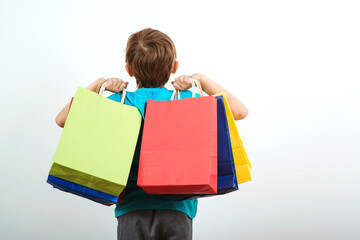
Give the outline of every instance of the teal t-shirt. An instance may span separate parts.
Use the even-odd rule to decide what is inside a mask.
[[[142,135],[143,124],[142,124],[130,172],[127,184],[124,194],[123,201],[120,203],[116,204],[115,213],[115,218],[126,213],[137,210],[150,209],[167,209],[176,210],[187,214],[192,219],[196,216],[198,199],[192,199],[181,201],[176,201],[168,200],[159,195],[154,195],[148,194],[137,185],[138,169]],[[146,104],[149,99],[154,100],[170,100],[173,92],[165,88],[141,88],[133,92],[126,92],[125,103],[127,105],[134,106],[138,108],[142,115],[143,119],[145,118],[145,110]],[[180,98],[188,98],[192,97],[192,91],[182,91],[180,94]],[[121,96],[120,92],[109,96],[109,99],[120,102]],[[200,96],[197,93],[196,96]]]

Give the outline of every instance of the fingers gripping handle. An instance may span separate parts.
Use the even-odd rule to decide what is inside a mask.
[[[107,82],[106,80],[101,86],[98,93],[99,93],[102,97],[105,90]],[[126,95],[126,91],[125,88],[122,92],[121,96],[121,100],[120,103],[124,104],[125,99]]]
[[[202,89],[200,82],[196,79],[190,78],[191,84],[192,84],[192,88],[194,88],[196,86],[198,88],[198,92],[200,96],[203,96]],[[172,97],[171,95],[171,100],[179,100],[180,98],[180,91],[177,89],[176,88],[173,92]],[[195,91],[192,91],[192,96],[194,99],[195,95]]]

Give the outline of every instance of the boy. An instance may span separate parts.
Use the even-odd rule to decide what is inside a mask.
[[[165,199],[158,195],[150,195],[137,186],[137,176],[141,143],[143,125],[140,131],[128,181],[124,193],[123,201],[115,206],[115,215],[118,220],[118,239],[192,239],[192,219],[196,216],[197,206],[197,199],[192,199],[181,201],[173,201]],[[138,107],[144,119],[146,100],[170,100],[173,91],[164,88],[171,74],[175,74],[180,64],[176,60],[176,51],[173,41],[165,34],[155,29],[145,29],[131,35],[128,40],[126,50],[126,64],[125,68],[130,77],[135,77],[138,89],[134,92],[126,92],[125,104]],[[247,109],[236,97],[213,81],[198,73],[190,76],[183,75],[175,79],[172,83],[175,89],[183,90],[180,94],[181,98],[188,98],[192,96],[191,92],[187,91],[192,85],[190,78],[197,79],[206,93],[212,95],[222,92],[226,93],[235,120],[243,119],[248,114]],[[103,82],[107,81],[106,90],[116,92],[108,98],[120,102],[122,91],[127,87],[128,83],[123,81],[119,78],[100,78],[88,86],[88,89],[95,92]],[[69,108],[68,103],[56,118],[56,122],[60,127],[64,126]]]

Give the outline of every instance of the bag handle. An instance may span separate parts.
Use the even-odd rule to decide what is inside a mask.
[[[173,100],[180,99],[180,90],[179,92],[176,88],[175,91],[174,89],[170,100]]]
[[[192,86],[192,88],[196,87],[198,88],[198,92],[200,96],[203,96],[203,93],[202,88],[200,83],[197,79],[189,78],[191,82]],[[180,98],[180,91],[177,89],[176,88],[173,92],[172,97],[171,95],[171,100],[179,100]],[[192,92],[192,98],[196,97],[195,96],[195,92],[193,90]]]
[[[200,83],[197,79],[193,79],[191,77],[191,80],[193,80],[195,85],[198,89],[198,92],[201,97],[203,96],[203,92],[202,87]],[[193,97],[195,97],[195,93],[193,91]]]
[[[105,80],[101,85],[100,89],[97,91],[99,94],[99,95],[103,96],[103,94],[105,90],[107,82],[107,80]],[[125,89],[122,91],[120,103],[124,104],[126,94],[126,90]]]

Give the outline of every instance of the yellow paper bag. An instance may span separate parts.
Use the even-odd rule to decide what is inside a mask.
[[[242,142],[232,113],[228,102],[226,97],[224,93],[220,93],[213,96],[223,96],[226,113],[228,124],[230,137],[232,148],[234,161],[236,172],[238,184],[252,180],[251,179],[251,175],[252,167],[250,163]]]

